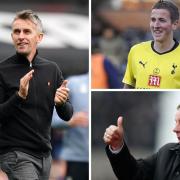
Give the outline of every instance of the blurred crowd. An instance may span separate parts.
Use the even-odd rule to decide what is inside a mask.
[[[111,63],[115,70],[114,72],[116,72],[118,81],[116,81],[116,83],[113,87],[109,82],[105,88],[121,88],[123,87],[122,80],[126,68],[128,52],[133,45],[139,42],[144,41],[152,37],[149,36],[151,36],[149,32],[146,32],[140,29],[133,28],[129,28],[125,31],[118,31],[114,28],[113,27],[108,25],[109,24],[103,24],[99,19],[95,17],[95,19],[93,19],[92,28],[92,61],[94,61],[95,57],[99,54],[101,54],[108,59],[109,63]],[[108,73],[108,71],[106,71],[108,78],[111,79],[112,74]],[[95,66],[92,66],[92,76],[94,71]],[[101,87],[95,86],[92,85],[92,88],[99,88]]]

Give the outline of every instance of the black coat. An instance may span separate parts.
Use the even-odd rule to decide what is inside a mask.
[[[51,125],[52,115],[54,107],[54,100],[56,89],[60,86],[63,81],[63,77],[61,72],[57,65],[50,61],[41,58],[36,54],[31,64],[29,62],[25,57],[19,54],[16,54],[0,63],[0,132],[0,153],[5,153],[9,151],[16,150],[23,151],[31,154],[37,156],[41,156],[48,155],[51,149],[50,138]],[[28,94],[27,98],[25,100],[19,97],[17,93],[19,89],[20,79],[27,73],[32,69],[34,69],[33,78],[30,80]],[[66,103],[60,106],[55,106],[59,116],[63,119],[67,121],[71,118],[73,112],[72,105],[67,101]]]
[[[126,145],[126,143],[119,154],[112,154],[111,150],[110,152],[108,145],[106,148],[106,152],[110,161],[112,167],[115,174],[119,180],[180,180],[180,144],[178,143],[169,143],[171,144],[167,144],[160,149],[157,153],[145,159],[136,160],[130,153]]]

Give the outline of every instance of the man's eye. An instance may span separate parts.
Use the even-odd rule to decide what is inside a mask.
[[[167,22],[164,20],[160,21],[163,22]]]
[[[21,32],[18,30],[14,30],[13,33],[15,34],[19,34]]]
[[[166,22],[166,20],[164,19],[159,19],[160,22]]]
[[[32,33],[28,30],[24,30],[24,31],[25,34],[29,34]]]
[[[154,18],[152,18],[151,21],[154,22],[157,20]]]

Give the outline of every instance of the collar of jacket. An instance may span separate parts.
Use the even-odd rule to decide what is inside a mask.
[[[30,63],[26,56],[18,53],[19,52],[16,52],[17,62],[21,64],[25,64],[29,65]],[[37,61],[37,58],[36,58],[38,54],[38,52],[37,50],[33,58],[32,63],[32,64],[36,63],[34,62]]]
[[[180,143],[178,143],[173,146],[175,147],[171,147],[170,150],[171,151],[177,152],[175,153],[179,155],[180,155]]]

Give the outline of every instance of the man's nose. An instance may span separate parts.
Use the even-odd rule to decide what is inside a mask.
[[[22,30],[19,34],[19,38],[22,39],[24,38],[24,32]]]
[[[159,21],[157,19],[154,23],[154,27],[159,27],[160,25]]]
[[[175,133],[180,132],[180,125],[175,125],[174,129],[173,130]]]

